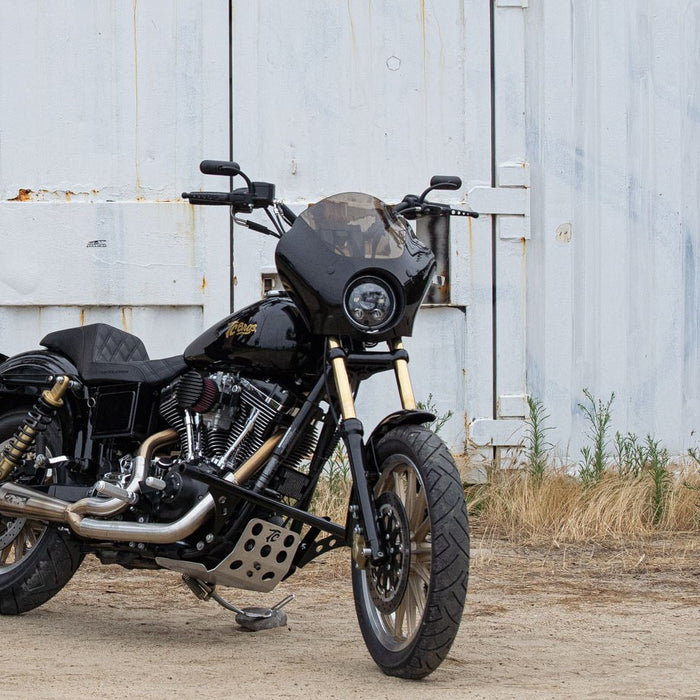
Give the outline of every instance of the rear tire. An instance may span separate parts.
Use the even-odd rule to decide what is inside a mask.
[[[71,578],[81,563],[83,556],[80,545],[67,531],[54,524],[41,521],[0,515],[0,614],[19,614],[40,606],[54,596]],[[0,417],[0,452],[26,417],[26,411],[14,411]],[[60,454],[61,448],[60,433],[53,422],[45,432],[46,452],[55,455]]]
[[[458,631],[466,595],[469,567],[469,530],[463,487],[453,460],[445,445],[433,432],[422,426],[409,425],[393,428],[379,443],[376,451],[380,477],[373,491],[379,514],[379,528],[382,545],[389,548],[389,559],[375,567],[369,561],[363,570],[353,561],[352,579],[356,610],[361,631],[371,656],[385,674],[415,679],[429,675],[445,659]]]

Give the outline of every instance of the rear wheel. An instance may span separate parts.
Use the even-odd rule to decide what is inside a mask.
[[[0,515],[0,614],[18,614],[40,606],[56,594],[70,579],[82,561],[82,556],[79,543],[72,539],[69,533],[55,525],[38,520]],[[18,427],[26,417],[26,411],[15,411],[0,417],[0,453],[9,442]],[[60,452],[60,434],[53,424],[45,432],[46,451],[49,456]],[[51,472],[46,472],[45,481],[52,478]]]
[[[387,674],[407,678],[421,678],[432,672],[445,658],[456,636],[464,607],[469,570],[469,529],[463,487],[453,460],[444,443],[426,427],[410,425],[393,429],[378,443],[377,454],[380,476],[374,490],[382,545],[387,549],[387,558],[380,564],[367,563],[364,569],[353,563],[352,579],[357,616],[366,645],[376,663]]]

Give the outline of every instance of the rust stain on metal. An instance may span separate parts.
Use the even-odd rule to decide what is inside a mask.
[[[133,307],[121,307],[122,327],[124,331],[128,332],[132,332],[131,330],[133,326]]]
[[[85,317],[85,310],[83,307],[80,311],[80,326],[84,326],[86,318]]]
[[[86,200],[93,198],[98,194],[98,190],[93,190],[90,192],[76,192],[69,190],[50,190],[44,189],[34,190],[27,188],[20,188],[17,196],[6,201],[14,201],[25,202],[29,201],[40,202],[62,200],[70,202],[76,197]]]
[[[18,201],[22,202],[31,200],[32,190],[28,189],[20,188],[17,196],[8,200],[9,201]]]
[[[200,288],[203,292],[206,289],[207,285],[207,283],[205,275],[203,275],[201,284]]]
[[[351,38],[352,45],[353,49],[353,53],[356,54],[357,52],[357,46],[355,30],[352,14],[352,10],[350,0],[347,0],[347,8],[349,17]]]

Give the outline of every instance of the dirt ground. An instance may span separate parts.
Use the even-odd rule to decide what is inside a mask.
[[[129,572],[87,560],[68,586],[46,606],[17,618],[2,617],[3,667],[1,698],[253,698],[591,698],[626,697],[700,698],[700,542],[690,537],[613,547],[515,548],[501,541],[481,541],[475,538],[468,603],[458,637],[446,661],[435,673],[419,683],[383,677],[366,652],[355,618],[351,589],[341,551],[314,563],[269,594],[218,589],[239,606],[271,605],[291,591],[298,597],[288,607],[288,624],[282,628],[253,633],[240,630],[231,614],[212,602],[200,602],[170,572]]]

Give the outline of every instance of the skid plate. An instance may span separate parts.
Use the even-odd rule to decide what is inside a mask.
[[[158,557],[155,562],[161,567],[187,574],[208,583],[264,592],[272,590],[284,577],[289,571],[300,540],[299,535],[285,528],[260,519],[253,519],[248,524],[232,552],[213,569],[208,569],[202,564]]]

